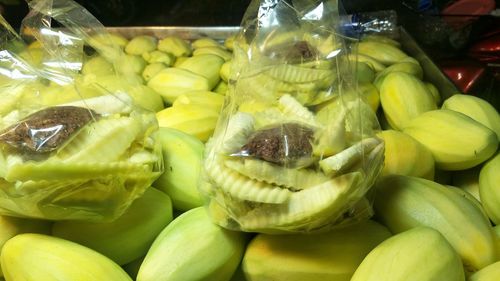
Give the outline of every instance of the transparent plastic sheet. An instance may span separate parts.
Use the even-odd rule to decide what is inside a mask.
[[[242,30],[235,39],[232,67],[227,98],[213,137],[207,142],[203,179],[199,187],[206,199],[208,210],[215,222],[224,227],[235,230],[270,233],[323,231],[368,218],[372,215],[371,202],[366,196],[382,167],[384,147],[383,141],[374,136],[380,128],[374,112],[361,98],[357,90],[353,66],[349,65],[347,44],[351,40],[337,33],[339,19],[336,1],[309,1],[255,0],[250,5],[242,22]]]
[[[121,215],[136,198],[140,196],[163,171],[161,149],[153,137],[158,126],[154,113],[140,108],[128,91],[134,86],[134,78],[121,73],[116,65],[122,60],[124,53],[121,47],[113,41],[102,25],[85,9],[73,1],[60,0],[46,1],[29,1],[30,13],[23,21],[22,36],[17,35],[2,17],[0,35],[2,39],[0,57],[0,214],[56,220],[65,219],[76,219],[96,221],[110,221]],[[84,71],[84,62],[96,57],[102,58],[102,65],[110,65],[106,75]],[[55,20],[63,26],[53,29],[51,19]]]

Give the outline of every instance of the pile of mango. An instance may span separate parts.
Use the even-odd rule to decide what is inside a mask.
[[[498,149],[500,134],[500,116],[497,110],[487,102],[470,95],[456,94],[444,100],[435,86],[425,81],[423,71],[418,61],[406,54],[396,40],[378,36],[368,36],[352,47],[359,53],[348,56],[357,74],[360,95],[378,115],[382,128],[377,136],[385,141],[385,166],[372,191],[374,217],[370,220],[318,234],[273,235],[230,231],[213,224],[204,207],[198,188],[206,140],[211,136],[223,103],[230,70],[232,37],[222,43],[205,37],[190,42],[174,36],[159,39],[149,36],[140,36],[128,40],[118,35],[113,35],[128,55],[120,71],[130,79],[143,83],[133,98],[137,103],[156,112],[160,126],[158,138],[162,145],[164,160],[164,174],[122,216],[113,222],[101,223],[78,221],[45,221],[5,217],[0,217],[1,270],[6,281],[47,280],[228,281],[299,281],[369,281],[373,280],[396,281],[487,281],[500,280],[500,156]],[[83,71],[88,79],[104,79],[113,66],[98,55],[86,62]]]

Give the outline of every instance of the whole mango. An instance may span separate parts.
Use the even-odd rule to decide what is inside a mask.
[[[445,281],[464,281],[465,279],[463,268],[460,258],[451,246],[439,232],[431,228],[425,227],[417,227],[398,234],[388,239],[380,244],[367,255],[352,277],[351,281]]]
[[[4,246],[2,254],[0,259],[4,273],[5,279],[11,281],[32,281],[89,280],[124,281],[133,281],[121,267],[106,257],[86,247],[70,241],[46,235],[28,233],[18,235],[9,240]]]
[[[462,170],[471,168],[483,162],[492,156],[498,148],[498,139],[495,133],[487,127],[460,112],[444,109],[426,112],[414,119],[405,126],[403,131],[411,136],[421,143],[431,151],[436,162],[436,167],[443,170]]]
[[[390,237],[391,233],[383,226],[373,221],[366,221],[355,225],[320,234],[296,234],[283,236],[264,234],[259,234],[249,243],[243,259],[242,266],[247,280],[251,281],[262,280],[285,281],[299,281],[303,280],[314,281],[349,281],[352,275],[363,259],[371,250],[384,240]]]
[[[379,220],[394,233],[399,233],[415,227],[422,226],[431,227],[439,231],[460,255],[467,270],[474,272],[496,261],[497,257],[496,248],[496,242],[490,222],[486,219],[481,211],[467,198],[438,183],[420,178],[406,176],[395,175],[382,178],[376,185],[374,208]]]
[[[166,225],[172,221],[172,204],[170,198],[162,192],[153,188],[148,188],[144,195],[134,201],[127,211],[117,219],[108,223],[100,223],[80,221],[64,220],[55,222],[52,231],[53,235],[62,238],[75,242],[95,250],[111,259],[120,265],[128,263],[140,257],[145,255],[156,237],[163,229]]]

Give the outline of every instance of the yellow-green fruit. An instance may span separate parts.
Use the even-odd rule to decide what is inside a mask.
[[[219,73],[222,80],[227,83],[229,81],[230,73],[232,65],[232,61],[230,60],[228,61],[227,61],[221,66],[220,71]]]
[[[0,216],[0,254],[4,245],[8,240],[17,235],[23,233],[34,233],[49,234],[51,227],[51,222],[49,221],[27,219],[5,216]],[[3,273],[0,266],[0,277],[3,276]]]
[[[126,55],[121,56],[120,59],[116,60],[114,65],[117,72],[123,74],[141,74],[145,67],[147,63],[146,62],[141,56],[124,54]]]
[[[462,281],[466,279],[460,258],[443,236],[435,230],[427,227],[417,227],[394,236],[381,243],[367,255],[352,277],[351,281]]]
[[[469,95],[459,94],[455,94],[450,97],[443,102],[442,108],[460,112],[466,115],[484,125],[495,132],[500,141],[500,115],[494,107],[487,101],[475,96]]]
[[[385,36],[373,34],[368,34],[370,35],[365,35],[362,37],[362,41],[372,41],[379,42],[392,45],[399,48],[401,47],[401,43],[395,40]]]
[[[403,72],[414,76],[420,80],[423,79],[423,71],[420,65],[421,64],[409,62],[402,62],[391,65],[382,71],[378,73],[375,79],[374,84],[379,88],[385,78],[389,73],[396,72]]]
[[[406,58],[408,54],[406,54],[398,48],[390,44],[380,42],[370,41],[362,42],[357,44],[357,51],[361,54],[371,57],[384,64],[388,65],[396,63]]]
[[[382,176],[394,174],[412,176],[425,178],[430,180],[434,180],[434,159],[431,152],[425,147],[413,138],[405,133],[393,130],[384,130],[376,135],[385,141],[385,150],[384,154],[385,158],[384,167],[381,173]]]
[[[156,49],[157,42],[157,38],[147,35],[141,35],[135,37],[131,39],[125,47],[125,52],[131,55],[142,55],[143,53],[150,52]]]
[[[451,185],[458,187],[471,194],[476,200],[480,201],[479,188],[479,175],[482,165],[470,169],[458,171],[454,171],[451,176]]]
[[[220,81],[212,91],[213,91],[217,93],[222,95],[226,95],[228,88],[228,84],[226,82],[222,81]]]
[[[234,42],[236,39],[236,35],[231,35],[226,38],[225,37],[224,44],[224,45],[227,49],[232,51],[234,46]]]
[[[4,271],[5,279],[9,281],[39,281],[82,280],[133,281],[124,270],[110,259],[99,253],[86,247],[70,241],[59,238],[41,234],[30,234],[20,234],[9,240],[4,246],[1,258],[2,267]]]
[[[152,89],[145,85],[139,84],[129,88],[127,93],[133,98],[135,103],[139,106],[145,109],[150,111],[157,112],[164,109],[164,105],[162,97],[156,92]]]
[[[463,197],[467,199],[474,204],[474,206],[481,211],[482,214],[486,221],[489,221],[489,218],[480,201],[473,196],[473,195],[466,191],[458,187],[450,185],[445,185],[451,190]]]
[[[479,179],[479,186],[480,198],[483,205],[488,215],[492,221],[496,224],[500,224],[500,157],[500,153],[497,153],[497,155],[487,162],[485,164],[482,168],[480,172]]]
[[[490,265],[471,275],[467,280],[470,281],[496,281],[500,280],[500,261]]]
[[[100,56],[96,56],[91,58],[84,63],[81,71],[83,75],[88,74],[92,74],[101,76],[102,75],[111,75],[115,73],[114,71],[113,64],[106,60],[104,57]]]
[[[498,139],[495,133],[485,126],[463,114],[455,111],[443,109],[426,112],[417,117],[406,125],[403,131],[411,136],[421,143],[431,151],[436,162],[436,167],[443,170],[462,170],[471,168],[483,162],[492,156],[496,151],[498,144]]]
[[[241,232],[235,232],[224,229],[214,224],[203,207],[198,207],[182,214],[166,227],[156,239],[145,258],[139,270],[137,281],[226,281],[230,280],[242,258],[246,242],[245,234]]]
[[[349,61],[358,62],[362,62],[366,63],[370,66],[377,72],[383,71],[386,67],[381,63],[377,60],[369,56],[361,54],[349,54],[348,57]]]
[[[204,142],[213,134],[219,115],[219,111],[203,105],[195,104],[181,104],[179,105],[167,108],[161,111],[156,114],[160,127],[164,127],[176,129],[182,131],[195,137]]]
[[[99,45],[100,44],[110,45],[114,45],[121,48],[125,48],[129,41],[129,40],[122,36],[122,35],[115,33],[98,33],[98,34],[91,37],[90,41],[97,41]]]
[[[361,96],[363,100],[367,102],[374,112],[378,112],[377,111],[379,107],[380,103],[379,91],[378,90],[373,84],[369,83],[364,83],[366,84],[362,84],[358,85],[358,89],[361,93]]]
[[[415,227],[422,226],[432,227],[440,232],[460,255],[467,270],[473,272],[478,270],[496,261],[497,257],[496,248],[496,242],[490,222],[486,219],[478,208],[468,199],[440,184],[422,178],[395,175],[382,178],[376,185],[376,195],[374,204],[376,216],[394,233],[399,233]]]
[[[152,185],[169,195],[172,200],[175,210],[187,210],[204,205],[198,190],[198,184],[200,180],[201,165],[203,160],[204,144],[196,138],[179,130],[161,127],[157,134],[157,140],[161,143],[164,162],[164,172]]]
[[[441,96],[438,89],[434,85],[434,84],[428,82],[424,82],[427,87],[431,93],[433,97],[436,104],[439,105],[441,101]]]
[[[437,107],[431,94],[423,83],[417,78],[409,74],[401,72],[393,72],[386,75],[380,87],[380,99],[384,114],[391,127],[397,130],[401,130],[405,126],[413,119],[425,112],[437,109]]]
[[[204,47],[196,49],[193,51],[193,56],[195,56],[207,54],[211,54],[216,55],[220,57],[225,61],[229,61],[232,57],[232,53],[220,47],[210,46],[206,47]]]
[[[165,68],[159,72],[148,81],[147,85],[161,95],[166,103],[173,103],[178,96],[188,91],[195,90],[210,90],[211,86],[210,81],[205,77],[187,70],[178,68]]]
[[[154,50],[150,52],[146,52],[142,53],[142,56],[144,60],[150,64],[155,63],[162,63],[168,66],[169,66],[173,65],[176,58],[171,54],[156,50]]]
[[[208,80],[210,89],[214,88],[220,81],[220,77],[219,73],[224,61],[221,57],[211,54],[204,54],[191,57],[185,60],[181,63],[176,66],[178,68],[187,70],[204,77]]]
[[[120,265],[128,263],[140,257],[145,255],[156,237],[172,219],[172,204],[170,198],[160,191],[153,188],[148,188],[142,196],[135,200],[126,212],[116,220],[108,223],[97,223],[81,221],[64,220],[55,222],[52,231],[53,235],[65,239],[69,240],[88,247],[108,257]]]
[[[497,225],[493,227],[493,229],[497,243],[497,254],[500,255],[500,225]]]
[[[216,111],[220,111],[224,102],[224,96],[220,94],[209,91],[189,91],[182,95],[177,98],[172,105],[174,107],[181,105],[186,105],[190,104],[197,105],[203,105],[212,109]]]
[[[359,83],[370,83],[374,80],[375,76],[375,73],[372,67],[367,63],[361,62],[357,62],[355,69],[356,69],[355,77],[356,77]]]
[[[194,40],[191,44],[192,48],[196,49],[204,47],[222,47],[222,45],[213,39],[208,37],[204,37]]]
[[[157,46],[158,50],[165,52],[170,53],[177,57],[185,56],[189,56],[192,54],[192,50],[190,44],[185,40],[176,36],[171,36],[163,38],[159,41]]]
[[[249,243],[244,256],[242,267],[247,280],[252,281],[262,280],[285,281],[322,281],[326,280],[335,281],[349,281],[352,275],[363,259],[370,251],[380,243],[391,236],[390,232],[383,226],[373,221],[365,221],[355,225],[320,234],[298,234],[279,236],[280,235],[259,234]]]
[[[152,64],[148,64],[144,69],[142,73],[142,76],[146,82],[148,81],[155,75],[162,70],[168,67],[166,65],[162,63],[150,63]]]

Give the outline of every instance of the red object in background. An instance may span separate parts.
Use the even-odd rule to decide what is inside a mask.
[[[489,33],[482,37],[483,39],[473,44],[468,50],[468,55],[480,61],[487,63],[500,63],[500,27],[499,29]]]
[[[461,91],[468,94],[470,90],[485,73],[486,67],[482,64],[474,60],[470,59],[466,59],[462,60],[445,61],[440,63],[440,66],[443,71],[455,84]]]
[[[458,29],[462,28],[475,20],[480,16],[488,15],[494,10],[496,5],[495,0],[460,0],[452,3],[442,10],[441,14],[446,22],[451,26]]]

